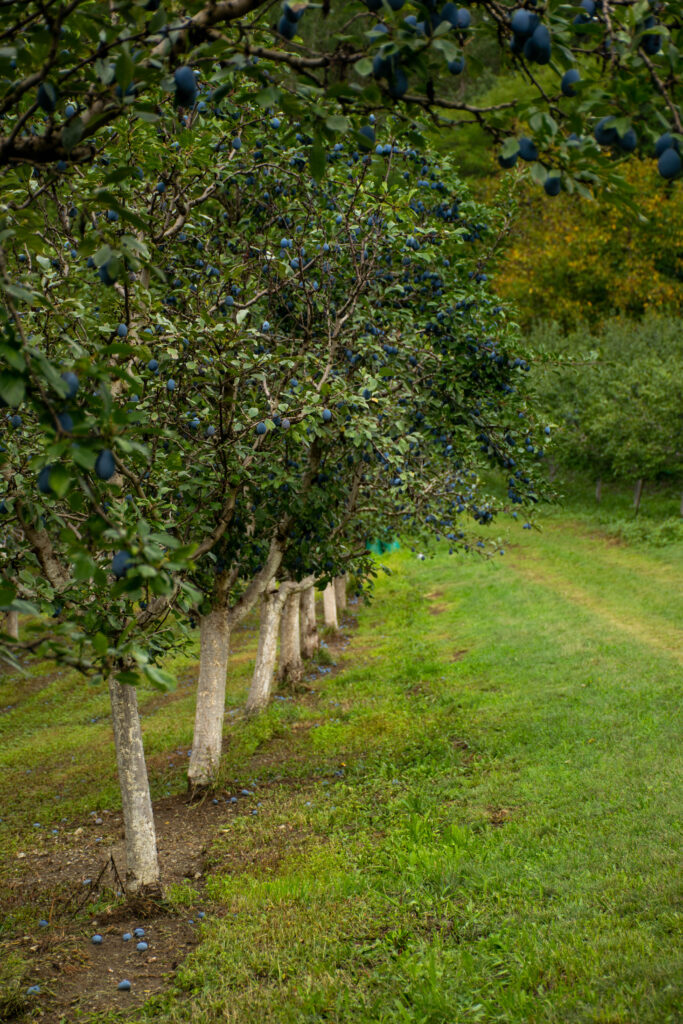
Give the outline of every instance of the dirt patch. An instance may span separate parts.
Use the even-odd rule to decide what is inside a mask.
[[[431,605],[428,610],[430,615],[437,615],[441,614],[448,609],[446,605]]]
[[[461,660],[467,652],[466,648],[454,651],[451,657],[451,662],[456,662]]]
[[[488,819],[491,825],[495,827],[499,827],[505,824],[511,820],[513,813],[511,809],[502,807],[490,807],[487,809],[488,813]]]

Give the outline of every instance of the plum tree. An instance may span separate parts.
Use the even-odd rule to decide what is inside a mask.
[[[485,525],[506,505],[536,500],[535,472],[513,424],[526,407],[524,362],[514,328],[487,293],[485,266],[492,250],[480,244],[502,217],[475,204],[446,164],[441,168],[421,152],[413,129],[389,118],[376,123],[386,139],[378,156],[342,144],[330,126],[327,150],[289,121],[275,136],[257,90],[237,69],[194,130],[181,106],[169,118],[132,120],[118,149],[55,178],[49,168],[32,175],[36,195],[26,204],[23,168],[6,196],[12,228],[4,238],[1,265],[4,299],[2,400],[22,415],[22,433],[10,432],[0,455],[6,516],[24,545],[21,578],[3,556],[2,607],[13,609],[18,596],[53,618],[41,648],[109,685],[126,826],[129,888],[155,890],[159,883],[155,839],[134,684],[171,685],[158,661],[183,635],[190,613],[200,619],[201,655],[195,738],[190,773],[193,784],[210,785],[219,764],[229,632],[281,573],[296,584],[313,574],[324,584],[351,566],[362,575],[373,572],[367,539],[389,533],[443,534],[467,544],[467,523]],[[496,502],[482,494],[475,471],[487,459],[511,471],[509,502]],[[352,138],[360,144],[362,123],[354,122]],[[237,122],[242,147],[232,147]]]
[[[666,125],[679,137],[683,132],[675,88],[681,72],[682,28],[675,3],[654,5],[649,15],[633,0],[609,6],[586,0],[578,14],[569,6],[554,2],[544,7],[486,0],[467,7],[427,0],[417,5],[419,13],[405,16],[402,3],[359,0],[283,4],[278,14],[270,0],[234,0],[224,3],[189,0],[172,5],[116,0],[116,17],[110,17],[110,0],[77,0],[47,16],[41,0],[6,0],[3,10],[5,43],[0,60],[0,167],[92,161],[103,146],[116,145],[111,127],[134,117],[173,117],[168,105],[156,106],[156,91],[160,82],[190,124],[223,94],[225,74],[234,70],[261,87],[265,106],[280,108],[322,143],[326,124],[342,135],[354,131],[349,109],[376,110],[400,102],[408,111],[426,109],[452,134],[472,115],[490,132],[493,145],[510,132],[515,121],[528,125],[537,147],[550,153],[568,188],[595,189],[601,176],[613,187],[616,180],[589,138],[597,120],[614,114],[626,130],[636,109],[646,145]],[[534,84],[534,99],[480,106],[451,92],[448,70],[461,75],[469,48],[492,48],[515,75]],[[573,95],[575,64],[585,71],[579,104],[564,104],[535,76],[535,65],[549,66],[564,84],[564,96]],[[116,276],[104,263],[99,271],[105,284]],[[449,110],[466,116],[453,122]],[[579,140],[568,145],[570,132]]]

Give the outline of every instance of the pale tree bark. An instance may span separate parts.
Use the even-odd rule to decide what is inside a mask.
[[[634,494],[634,506],[635,514],[637,515],[639,511],[643,490],[644,484],[643,478],[639,478],[636,483]]]
[[[215,781],[221,757],[227,671],[229,652],[230,632],[227,609],[222,605],[200,618],[200,662],[193,742],[188,775],[188,785],[192,791],[209,787]]]
[[[300,631],[300,620],[301,590],[292,590],[286,599],[281,616],[280,631],[280,652],[278,674],[278,681],[287,684],[296,684],[301,680],[303,673],[303,664],[301,654]]]
[[[319,645],[316,617],[316,588],[311,585],[302,591],[301,598],[301,641],[302,653],[305,658],[312,658],[318,649]]]
[[[239,599],[229,608],[228,603],[231,588],[235,581],[236,571],[224,573],[217,579],[214,594],[214,611],[200,621],[200,671],[192,751],[188,773],[188,787],[194,791],[206,789],[215,783],[219,767],[225,711],[225,695],[230,635],[258,600],[260,596],[271,583],[280,566],[283,549],[281,541],[275,537],[271,542],[268,556],[261,570],[252,579]]]
[[[19,636],[18,611],[8,611],[4,617],[4,630],[13,640],[18,640]]]
[[[337,630],[338,626],[335,587],[331,581],[325,588],[323,592],[323,602],[324,620],[325,626]]]
[[[346,577],[345,575],[334,578],[334,583],[337,614],[346,610],[347,604]]]
[[[287,592],[282,586],[279,590],[269,589],[263,593],[261,600],[261,610],[258,646],[252,681],[247,699],[246,708],[247,713],[255,713],[267,706],[272,688],[276,660],[278,632],[282,611]]]
[[[161,889],[154,819],[144,754],[136,688],[130,685],[121,684],[111,677],[108,682],[124,823],[127,867],[126,872],[126,890],[128,894],[159,896]]]

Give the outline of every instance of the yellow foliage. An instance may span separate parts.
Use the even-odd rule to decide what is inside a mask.
[[[507,249],[500,258],[494,285],[500,297],[511,301],[517,306],[522,323],[527,325],[536,320],[556,320],[566,328],[585,322],[595,324],[614,314],[642,317],[647,312],[683,314],[683,186],[667,184],[659,176],[653,163],[631,160],[622,170],[634,190],[638,207],[646,222],[639,221],[632,212],[605,206],[563,193],[553,200],[530,182],[521,194],[519,215]]]

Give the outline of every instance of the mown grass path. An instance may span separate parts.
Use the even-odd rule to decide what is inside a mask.
[[[683,552],[635,550],[615,544],[566,518],[555,518],[541,535],[515,534],[508,554],[491,565],[442,554],[423,562],[405,550],[384,559],[392,575],[380,574],[375,603],[363,609],[338,675],[322,675],[311,698],[275,702],[261,719],[229,725],[224,778],[257,780],[258,814],[235,813],[214,843],[204,897],[211,901],[200,944],[167,990],[125,1019],[200,1024],[323,1024],[572,1024],[673,1024],[681,1019],[680,823],[681,819],[681,645]],[[144,725],[155,749],[187,736],[185,695],[150,712]],[[248,676],[250,639],[231,679],[230,700],[238,707]],[[170,893],[179,908],[195,899],[190,882]]]
[[[326,700],[341,703],[293,742],[283,719],[278,773],[283,781],[259,818],[225,840],[225,849],[251,847],[265,858],[243,871],[234,859],[230,875],[218,866],[211,887],[229,915],[208,927],[205,944],[181,973],[175,996],[162,999],[139,1019],[214,1021],[417,1022],[429,1024],[596,1021],[612,1024],[661,1024],[681,1019],[680,906],[677,897],[680,844],[680,626],[683,594],[674,587],[682,553],[652,554],[616,546],[566,520],[552,522],[541,537],[519,533],[508,556],[493,567],[441,556],[421,563],[405,551],[385,559],[395,575],[379,578],[376,603],[364,610],[351,649],[353,665],[324,686]],[[269,836],[283,832],[294,840],[268,860]],[[270,715],[306,724],[293,710],[276,708]],[[345,760],[343,778],[328,770]],[[191,1010],[181,993],[192,992]],[[312,781],[311,768],[325,777]]]

